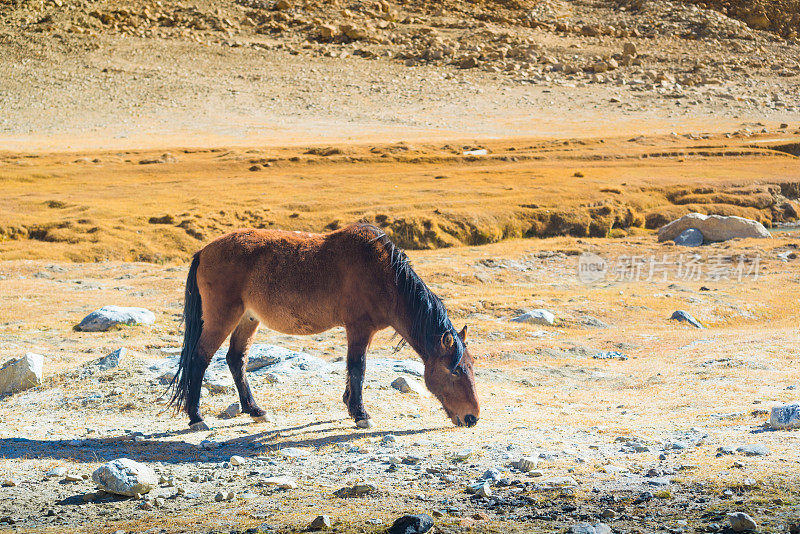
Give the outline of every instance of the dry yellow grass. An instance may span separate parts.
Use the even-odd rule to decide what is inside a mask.
[[[799,208],[783,197],[796,195],[800,176],[796,157],[762,147],[750,148],[754,139],[736,140],[715,137],[698,142],[683,138],[663,137],[633,140],[503,141],[381,146],[370,145],[278,149],[184,150],[168,154],[140,152],[70,154],[4,154],[0,159],[0,258],[43,258],[77,261],[123,260],[160,262],[184,260],[205,242],[235,228],[250,226],[325,231],[362,219],[377,222],[402,246],[414,249],[493,243],[507,238],[558,235],[616,237],[644,232],[688,211],[744,215],[768,223],[790,219]],[[488,155],[465,155],[470,149],[486,149]]]

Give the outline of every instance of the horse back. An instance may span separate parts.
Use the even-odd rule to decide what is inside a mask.
[[[385,326],[391,293],[387,285],[390,278],[378,247],[373,242],[372,235],[358,227],[349,227],[329,234],[319,234],[278,230],[242,229],[220,237],[201,250],[198,272],[198,282],[203,298],[218,301],[223,306],[240,306],[252,312],[267,326],[275,330],[292,334],[321,332],[332,327],[362,322]]]

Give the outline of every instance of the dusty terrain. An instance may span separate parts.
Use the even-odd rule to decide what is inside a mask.
[[[561,531],[581,521],[604,521],[618,532],[715,531],[726,525],[726,512],[747,511],[766,532],[783,532],[799,516],[796,480],[800,473],[797,432],[764,430],[767,410],[776,403],[797,399],[798,375],[792,362],[797,342],[795,289],[800,282],[795,237],[715,245],[688,252],[639,237],[620,240],[556,238],[412,253],[418,271],[446,301],[456,324],[470,324],[471,350],[476,354],[483,416],[475,429],[452,428],[435,400],[400,393],[388,386],[396,376],[412,376],[383,365],[369,368],[365,402],[378,424],[372,431],[356,430],[341,403],[343,332],[295,338],[262,331],[257,340],[321,357],[332,366],[286,376],[278,383],[252,372],[257,397],[274,421],[262,424],[213,417],[236,399],[231,390],[206,395],[203,404],[215,431],[185,434],[185,418],[164,411],[159,363],[180,343],[179,318],[185,269],[141,263],[89,264],[13,261],[3,263],[2,357],[33,351],[46,355],[47,375],[44,386],[3,399],[0,405],[0,478],[14,478],[18,485],[1,489],[0,517],[13,518],[15,531],[152,531],[186,531],[301,530],[319,513],[331,514],[342,531],[378,531],[403,512],[435,512],[440,532]],[[158,508],[144,510],[136,499],[95,498],[92,482],[68,482],[44,474],[58,465],[77,475],[90,473],[99,463],[122,455],[150,463],[168,480],[154,492],[165,499]],[[88,312],[109,302],[135,303],[156,311],[157,321],[153,328],[133,327],[107,333],[77,333],[70,328]],[[586,286],[577,277],[578,253],[598,252],[612,265],[626,265],[626,258],[655,256],[667,262],[651,281],[646,268],[639,277],[624,268],[611,270],[607,279]],[[550,308],[558,318],[553,328],[509,322],[524,308]],[[470,497],[464,490],[492,467],[501,471],[491,498]],[[396,355],[387,331],[370,351],[372,361],[416,358],[407,348]],[[100,372],[93,361],[122,346],[130,351],[119,368]],[[357,482],[376,485],[375,493],[355,498],[334,497],[334,491]],[[718,455],[718,448],[765,444],[767,456]],[[689,311],[709,328],[700,330],[667,319],[676,308]],[[523,455],[543,456],[536,472],[523,474],[508,465]],[[262,482],[269,476],[289,476],[299,488],[281,491]],[[686,254],[698,253],[696,276],[686,274]],[[243,467],[224,466],[234,453],[249,459]],[[595,359],[601,351],[617,351],[629,359]],[[232,502],[213,502],[219,491],[235,491]],[[419,463],[391,465],[390,456]],[[210,440],[215,448],[206,451],[202,440]],[[748,260],[739,272],[739,255]]]
[[[318,515],[329,514],[340,532],[381,532],[400,514],[425,512],[434,516],[437,532],[564,532],[581,523],[604,523],[617,532],[728,532],[728,512],[750,513],[762,532],[785,532],[800,519],[798,433],[765,428],[771,405],[798,400],[796,370],[800,124],[800,22],[796,0],[679,2],[550,0],[377,2],[303,1],[0,0],[0,363],[31,351],[45,356],[44,381],[40,387],[0,398],[0,532],[297,532]],[[264,367],[251,373],[257,398],[272,418],[267,424],[217,416],[236,399],[223,363],[216,363],[201,405],[214,431],[187,434],[185,418],[164,409],[164,381],[180,343],[186,260],[205,242],[242,225],[325,232],[358,219],[380,224],[409,253],[419,273],[445,301],[456,326],[468,323],[482,405],[482,419],[474,429],[452,428],[435,399],[402,393],[389,386],[398,375],[418,380],[419,359],[384,331],[370,351],[364,402],[378,426],[358,431],[344,409],[343,331],[296,338],[262,330],[256,341],[304,353],[302,364]],[[771,228],[772,240],[740,240],[690,249],[655,243],[659,225],[690,211],[748,216]],[[123,456],[149,464],[163,480],[145,499],[122,499],[98,492],[86,475],[106,461]],[[91,334],[72,330],[86,314],[106,304],[143,306],[156,313],[156,324]],[[586,284],[577,275],[582,253],[598,254],[608,262],[607,278]],[[531,308],[549,308],[557,317],[553,327],[516,323],[509,319]],[[119,347],[128,351],[118,368],[102,371],[95,361]],[[668,319],[676,309],[687,310],[708,328],[698,329]],[[343,497],[334,493],[358,483],[372,486],[363,497]],[[524,455],[540,459],[536,469],[524,473],[510,464]],[[491,497],[465,492],[489,472]],[[273,477],[288,477],[290,489],[278,489]]]

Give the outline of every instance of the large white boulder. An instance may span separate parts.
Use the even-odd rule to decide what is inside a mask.
[[[86,316],[75,328],[76,330],[92,332],[105,331],[118,325],[154,324],[155,319],[155,315],[150,311],[144,308],[132,307],[122,307],[113,305],[109,305],[93,312]]]
[[[132,496],[146,494],[158,485],[158,478],[155,472],[146,465],[127,458],[120,458],[109,462],[95,470],[92,475],[93,480],[99,488],[107,492],[119,495]]]
[[[0,369],[0,395],[15,393],[37,386],[41,384],[43,363],[43,356],[32,353],[26,353],[23,357],[6,362]]]
[[[735,238],[771,238],[772,236],[762,224],[754,220],[736,216],[705,215],[698,213],[690,213],[665,225],[658,230],[658,241],[661,242],[675,239],[686,230],[692,228],[699,230],[707,242],[715,242],[724,241]]]

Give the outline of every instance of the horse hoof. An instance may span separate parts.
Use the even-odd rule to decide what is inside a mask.
[[[200,421],[189,425],[190,430],[194,432],[199,431],[204,431],[211,430],[211,427],[204,421]]]
[[[370,429],[374,427],[374,424],[371,418],[367,418],[365,419],[357,420],[355,425],[359,428],[366,429]]]

